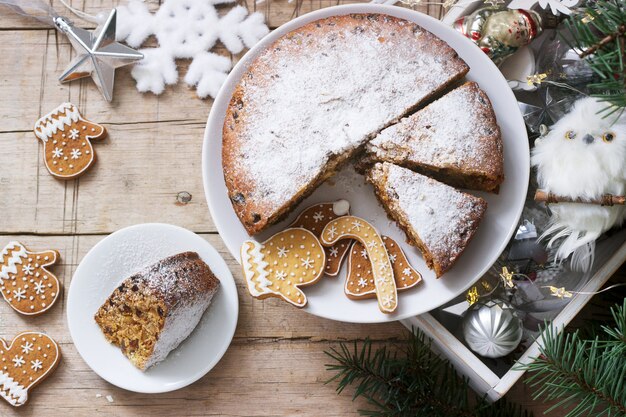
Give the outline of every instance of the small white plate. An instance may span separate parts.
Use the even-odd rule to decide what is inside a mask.
[[[181,227],[165,224],[140,224],[117,231],[96,244],[85,256],[76,270],[70,285],[67,304],[67,317],[71,338],[79,353],[91,369],[108,382],[126,390],[144,393],[158,393],[171,391],[187,386],[202,377],[216,365],[228,348],[236,329],[238,314],[238,297],[235,282],[227,265],[217,251],[203,238]],[[211,304],[196,328],[187,339],[162,362],[143,372],[134,367],[118,348],[108,343],[94,320],[96,311],[121,281],[135,272],[161,259],[185,251],[195,251],[209,266],[221,284]]]
[[[346,322],[382,322],[399,320],[427,312],[446,303],[466,290],[490,268],[505,247],[517,226],[527,192],[530,166],[528,140],[525,127],[516,99],[500,71],[481,49],[458,32],[432,17],[402,7],[367,4],[354,4],[326,8],[306,14],[287,23],[272,32],[255,45],[234,67],[213,104],[205,132],[202,169],[206,196],[213,220],[224,242],[235,259],[240,260],[239,250],[245,240],[250,239],[232,207],[225,184],[222,166],[222,130],[225,113],[233,92],[247,68],[256,56],[281,36],[312,21],[330,16],[354,13],[384,13],[417,23],[449,44],[471,68],[465,79],[477,82],[491,100],[503,137],[505,179],[498,194],[473,192],[488,201],[487,212],[476,234],[464,253],[451,270],[438,280],[428,268],[417,250],[405,243],[405,235],[388,217],[375,198],[372,187],[348,167],[314,191],[286,220],[270,228],[265,232],[252,238],[261,241],[286,228],[303,209],[315,203],[344,199],[351,203],[351,213],[370,221],[382,234],[392,237],[402,246],[411,264],[423,274],[424,281],[414,288],[399,295],[398,308],[394,314],[384,314],[379,311],[376,299],[354,301],[347,298],[344,292],[345,269],[335,278],[324,277],[316,284],[303,289],[309,301],[304,310],[314,315]]]

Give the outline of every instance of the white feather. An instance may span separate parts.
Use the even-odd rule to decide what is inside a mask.
[[[572,198],[599,199],[605,194],[624,195],[626,187],[626,113],[619,113],[603,118],[600,112],[607,107],[606,103],[600,102],[593,98],[585,98],[576,102],[571,111],[554,125],[546,136],[537,141],[531,157],[531,165],[536,167],[539,187],[544,190],[558,195]],[[622,223],[626,213],[624,206],[605,207],[598,205],[574,203],[550,204],[552,215],[548,229],[539,238],[548,240],[549,247],[559,244],[555,259],[560,262],[572,255],[572,266],[578,269],[588,270],[593,263],[593,255],[596,239],[607,230]],[[612,141],[603,140],[608,132],[614,136]],[[570,139],[565,135],[571,131]]]

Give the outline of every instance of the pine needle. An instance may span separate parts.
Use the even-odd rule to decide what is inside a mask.
[[[383,346],[373,349],[371,340],[366,339],[360,347],[355,343],[351,348],[342,343],[336,348],[332,348],[326,353],[334,362],[326,365],[327,369],[335,374],[326,382],[337,383],[337,392],[341,393],[349,386],[354,387],[353,398],[364,397],[371,408],[359,411],[362,416],[379,417],[528,417],[531,416],[518,406],[501,399],[493,405],[469,389],[468,380],[458,375],[450,363],[433,352],[425,336],[418,331],[410,334],[408,338],[394,349]]]

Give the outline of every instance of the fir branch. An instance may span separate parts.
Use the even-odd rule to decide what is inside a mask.
[[[626,107],[626,51],[625,47],[626,35],[626,6],[624,0],[599,0],[588,2],[581,12],[574,15],[566,21],[566,26],[570,33],[572,38],[571,46],[578,51],[581,58],[587,61],[590,68],[599,76],[599,81],[588,85],[592,95],[620,108]]]
[[[337,382],[337,393],[343,392],[348,386],[354,386],[353,400],[359,397],[364,397],[373,409],[369,410],[359,410],[361,415],[375,417],[440,417],[526,417],[530,416],[519,407],[503,400],[491,405],[483,397],[479,397],[469,389],[468,381],[457,374],[453,367],[448,361],[433,353],[423,334],[412,333],[397,349],[390,350],[385,346],[373,350],[370,339],[364,341],[361,348],[355,343],[351,350],[343,342],[338,349],[332,348],[325,353],[335,362],[325,366],[335,374],[326,383]]]
[[[571,333],[561,332],[558,336],[554,328],[547,326],[544,332],[543,345],[540,349],[541,355],[531,363],[517,365],[516,369],[527,370],[530,374],[526,382],[535,389],[533,398],[556,402],[547,412],[569,408],[565,417],[594,416],[623,417],[626,413],[626,298],[621,306],[617,306],[611,310],[615,323],[611,326],[603,326],[604,336],[603,341],[598,337],[590,340],[582,339],[578,331]]]

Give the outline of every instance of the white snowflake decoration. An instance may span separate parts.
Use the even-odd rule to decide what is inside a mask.
[[[561,13],[567,15],[571,14],[574,7],[578,5],[582,1],[578,0],[513,0],[508,6],[509,8],[514,9],[525,9],[527,10],[534,6],[537,2],[541,8],[545,9],[549,6],[553,14]]]
[[[234,6],[225,16],[220,16],[214,6],[218,4],[234,3],[234,0],[165,0],[156,13],[150,13],[145,3],[139,0],[130,0],[128,4],[117,8],[118,15],[116,36],[119,41],[125,41],[130,47],[139,48],[149,36],[155,35],[160,46],[154,48],[143,49],[144,59],[132,68],[131,74],[137,83],[137,89],[141,92],[149,91],[160,95],[167,85],[175,84],[179,79],[175,59],[193,59],[184,80],[189,86],[196,86],[198,97],[216,96],[231,67],[230,58],[210,52],[219,39],[232,54],[240,53],[245,47],[250,48],[269,32],[262,14],[258,12],[250,14],[243,6]]]

